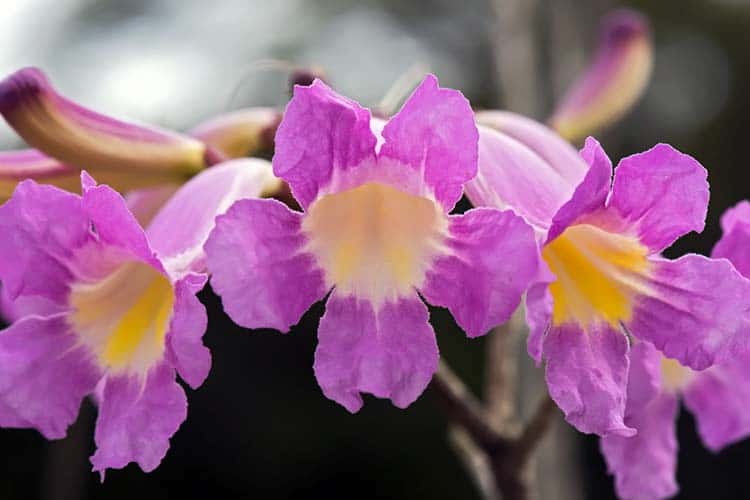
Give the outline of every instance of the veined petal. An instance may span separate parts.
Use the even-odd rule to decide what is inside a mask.
[[[632,436],[636,431],[624,422],[626,399],[626,386],[629,362],[628,353],[628,342],[623,332],[615,330],[608,323],[600,323],[584,331],[575,323],[568,323],[558,326],[552,326],[544,339],[543,352],[546,363],[546,379],[550,395],[564,412],[567,421],[580,431],[605,436],[609,435]]]
[[[325,284],[323,272],[318,266],[313,255],[306,251],[308,240],[301,228],[301,214],[291,210],[277,200],[257,200],[250,199],[237,201],[225,214],[218,217],[214,228],[204,246],[213,289],[220,295],[226,312],[239,325],[249,328],[274,328],[285,332],[301,318],[302,314],[314,303],[324,297],[328,290]]]
[[[74,259],[71,249],[81,247],[91,237],[90,228],[82,206],[80,197],[50,186],[41,186],[32,181],[23,181],[16,189],[13,197],[0,207],[0,231],[4,239],[0,249],[0,279],[11,301],[20,295],[37,295],[64,305],[72,275],[71,270],[65,263]]]
[[[665,498],[677,492],[676,476],[677,456],[676,421],[678,406],[676,394],[662,388],[661,355],[651,344],[640,342],[631,348],[625,423],[637,430],[637,434],[631,437],[607,436],[601,439],[601,448],[610,473],[615,476],[615,485],[618,496],[624,499]]]
[[[381,135],[385,141],[380,150],[379,159],[383,162],[386,158],[408,167],[419,173],[421,184],[429,190],[434,198],[448,213],[462,196],[463,184],[476,176],[478,156],[478,132],[469,102],[459,91],[439,87],[437,78],[428,74],[404,104],[400,111],[386,123]]]
[[[206,330],[208,320],[205,308],[195,295],[203,289],[207,280],[207,276],[202,274],[189,274],[175,283],[175,300],[173,313],[166,338],[168,359],[191,388],[196,389],[204,382],[210,370],[211,364],[211,355],[209,349],[202,344],[202,338]]]
[[[675,426],[678,408],[677,398],[674,394],[660,393],[645,407],[631,417],[630,423],[639,430],[633,437],[608,436],[601,439],[601,450],[606,460],[609,472],[615,476],[615,487],[618,497],[623,499],[670,498],[678,492],[678,486],[676,482],[677,454],[678,447]]]
[[[709,196],[706,170],[697,160],[676,150],[667,144],[660,144],[647,151],[621,159],[616,169],[608,206],[633,228],[642,243],[656,253],[671,245],[677,238],[691,231],[701,232],[704,228]]]
[[[260,159],[238,159],[223,163],[208,169],[192,179],[178,190],[165,204],[148,227],[147,233],[151,246],[173,276],[178,276],[186,272],[202,272],[205,267],[205,258],[203,246],[214,226],[215,218],[225,212],[238,199],[259,197],[266,192],[274,189],[280,184],[280,180],[274,177],[270,163]]]
[[[260,107],[243,109],[215,117],[196,126],[188,133],[193,137],[199,140],[228,159],[253,156],[260,151],[270,149],[273,143],[274,132],[281,119],[281,114],[277,109]]]
[[[625,322],[627,328],[634,336],[652,343],[668,357],[675,359],[695,370],[702,370],[717,362],[728,360],[738,353],[746,352],[750,346],[747,333],[750,328],[750,283],[725,259],[714,260],[699,255],[690,254],[673,261],[651,257],[647,293],[640,294],[636,300],[631,319]]]
[[[57,93],[40,70],[33,68],[24,68],[0,82],[0,112],[11,126],[27,143],[66,164],[80,169],[87,168],[139,171],[142,177],[152,172],[178,179],[185,178],[205,167],[205,146],[197,140],[151,127],[130,124],[101,115],[76,104]]]
[[[47,317],[31,316],[22,319],[0,333],[0,425],[15,427],[34,427],[50,440],[64,437],[68,428],[76,419],[81,402],[86,395],[91,393],[103,374],[94,363],[92,354],[83,346],[79,344],[63,313]]]
[[[553,299],[548,287],[555,279],[543,260],[540,264],[540,275],[537,279],[534,284],[530,286],[526,294],[526,321],[529,327],[529,334],[527,340],[527,351],[531,358],[539,365],[542,360],[543,345],[544,339],[552,323],[553,309]]]
[[[648,22],[642,14],[628,10],[620,10],[612,13],[604,19],[601,30],[600,43],[591,65],[572,86],[551,118],[550,123],[562,136],[572,142],[577,142],[617,121],[632,108],[644,91],[650,78],[653,62],[653,49]]]
[[[548,127],[530,118],[510,112],[493,110],[476,112],[476,119],[478,124],[491,128],[521,143],[538,155],[557,175],[552,177],[546,182],[559,183],[558,178],[562,179],[567,189],[571,193],[584,177],[589,167],[583,160],[573,146]]]
[[[721,224],[723,231],[723,235],[713,248],[711,256],[714,258],[728,258],[741,274],[746,277],[750,277],[750,203],[743,201],[728,210],[721,216]]]
[[[539,257],[533,231],[521,218],[510,211],[503,212],[487,208],[469,210],[464,215],[451,217],[446,244],[449,250],[446,254],[437,258],[427,272],[425,283],[419,290],[430,304],[447,307],[470,338],[485,334],[489,329],[507,320],[519,304],[523,293],[538,271]]]
[[[81,176],[83,193],[81,199],[81,204],[88,220],[89,227],[97,243],[111,247],[130,257],[148,264],[160,271],[164,270],[162,264],[156,258],[143,230],[133,215],[129,210],[122,196],[107,185],[100,185],[84,171]]]
[[[107,468],[119,469],[131,462],[136,462],[144,472],[150,472],[158,466],[169,448],[169,441],[187,416],[187,403],[184,391],[176,381],[173,368],[163,362],[151,369],[144,381],[141,377],[124,375],[115,377],[108,377],[102,391],[95,435],[97,451],[91,458],[94,470],[100,472],[102,479]]]
[[[315,80],[311,86],[295,86],[294,95],[287,107],[274,139],[276,144],[273,164],[274,174],[288,182],[297,201],[305,208],[317,198],[321,190],[327,192],[346,171],[357,168],[364,162],[374,163],[376,138],[370,127],[370,112],[353,101],[339,95],[319,80]]]
[[[370,393],[381,398],[388,398],[399,408],[406,408],[423,392],[437,368],[439,355],[433,331],[428,322],[429,316],[427,308],[416,295],[402,298],[395,302],[388,302],[378,307],[367,301],[353,296],[342,296],[335,289],[326,305],[326,311],[320,322],[318,346],[316,350],[314,368],[317,380],[326,396],[340,404],[354,414],[363,406],[360,392]]]
[[[590,166],[583,181],[577,186],[572,196],[559,210],[554,216],[551,228],[547,236],[548,242],[553,240],[578,219],[604,208],[610,189],[612,177],[612,163],[598,142],[590,136],[580,154]]]
[[[573,193],[574,186],[568,184],[552,166],[524,144],[509,136],[488,127],[479,126],[479,167],[477,176],[465,184],[465,193],[474,206],[504,209],[510,208],[523,217],[542,235],[547,233],[554,215]]]
[[[683,391],[684,403],[695,416],[699,434],[706,446],[714,452],[719,452],[723,447],[750,436],[750,417],[747,410],[747,403],[750,397],[750,379],[749,375],[750,357],[745,354],[736,356],[727,362],[714,366],[704,371],[695,373]]]

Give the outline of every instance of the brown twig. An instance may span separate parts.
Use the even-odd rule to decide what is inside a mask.
[[[452,425],[448,432],[449,440],[455,451],[469,473],[477,489],[484,500],[501,500],[491,461],[487,455],[474,441],[468,433],[460,425]]]
[[[518,426],[516,407],[517,407],[517,353],[516,344],[518,335],[516,333],[523,325],[523,311],[520,306],[508,322],[495,328],[488,338],[486,351],[485,388],[485,398],[487,409],[493,424],[506,434],[512,434],[517,430]]]
[[[539,444],[549,428],[557,408],[554,402],[548,394],[544,394],[535,411],[531,418],[524,427],[522,432],[515,441],[514,448],[516,459],[522,462],[527,462],[533,452]]]
[[[479,400],[475,397],[446,363],[441,361],[437,372],[434,377],[431,385],[440,398],[444,410],[449,420],[465,429],[477,445],[486,450],[493,450],[499,447],[507,447],[508,443],[498,431],[492,426],[490,417]]]
[[[505,500],[524,500],[532,496],[529,486],[529,464],[534,451],[544,436],[554,413],[554,404],[548,396],[542,400],[533,416],[522,428],[520,432],[510,432],[508,428],[502,429],[494,425],[492,416],[460,380],[445,362],[442,361],[431,385],[432,389],[439,397],[445,412],[452,425],[450,432],[451,442],[465,465],[480,492],[485,500],[495,500],[499,491]],[[496,336],[502,332],[495,332]]]

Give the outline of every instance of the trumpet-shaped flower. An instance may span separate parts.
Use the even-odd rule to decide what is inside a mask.
[[[635,436],[627,438],[613,436],[602,438],[601,447],[611,473],[615,474],[617,494],[624,499],[658,499],[674,495],[678,489],[675,479],[677,460],[677,447],[675,426],[679,395],[695,417],[699,434],[707,447],[715,452],[750,435],[750,416],[747,411],[747,402],[750,396],[750,357],[745,352],[702,371],[695,371],[661,355],[650,344],[640,343],[632,349],[625,422],[639,431]],[[712,257],[729,259],[744,276],[750,276],[750,205],[746,200],[726,212],[722,218],[723,236],[714,249]]]
[[[325,395],[354,412],[362,406],[361,391],[392,400],[397,407],[406,407],[421,394],[437,367],[438,351],[425,306],[418,293],[430,303],[448,308],[470,337],[481,335],[510,316],[539,265],[532,229],[521,218],[509,211],[478,209],[456,216],[448,214],[461,196],[463,184],[475,176],[477,168],[477,131],[470,105],[459,92],[439,87],[436,78],[429,75],[388,123],[372,119],[369,111],[336,93],[318,80],[306,87],[297,86],[276,135],[275,174],[287,181],[304,212],[296,212],[273,200],[242,200],[220,217],[205,247],[214,290],[222,297],[226,312],[240,325],[251,328],[266,327],[287,331],[315,301],[321,300],[331,291],[319,329],[313,370]]]
[[[176,372],[194,389],[201,385],[209,372],[210,354],[201,341],[206,325],[206,312],[195,295],[206,281],[203,245],[218,213],[224,212],[234,200],[259,194],[268,180],[273,178],[269,164],[260,160],[237,160],[208,169],[179,189],[144,231],[128,209],[122,197],[106,185],[98,185],[85,172],[81,174],[82,196],[28,180],[19,184],[10,200],[0,207],[0,228],[4,239],[0,249],[0,279],[17,321],[0,333],[0,426],[36,428],[48,439],[64,438],[67,428],[76,418],[81,399],[94,393],[100,408],[95,435],[97,450],[91,459],[95,469],[103,474],[107,468],[119,468],[134,460],[147,472],[155,468],[166,453],[170,439],[186,417],[187,406],[185,393],[176,380]]]
[[[585,433],[632,435],[636,431],[624,421],[629,361],[629,335],[651,343],[667,357],[700,371],[747,349],[750,303],[750,281],[741,276],[728,261],[689,254],[673,261],[662,258],[659,253],[684,233],[703,230],[708,200],[706,170],[694,159],[664,144],[621,160],[612,181],[612,164],[598,143],[590,137],[581,153],[585,174],[575,185],[566,181],[581,176],[581,161],[552,164],[522,143],[493,129],[480,129],[480,174],[467,187],[467,194],[475,205],[511,206],[536,226],[542,257],[551,273],[531,287],[527,295],[527,317],[530,325],[529,352],[536,361],[546,361],[546,378],[551,396],[563,410],[568,421]],[[526,171],[516,171],[506,157],[517,158],[521,153],[535,161],[523,163]],[[546,147],[562,147],[561,143],[546,142]],[[543,137],[538,130],[531,138]]]

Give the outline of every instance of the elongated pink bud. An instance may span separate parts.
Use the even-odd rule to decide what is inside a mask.
[[[620,10],[612,13],[603,20],[601,31],[600,43],[591,65],[573,85],[561,102],[549,122],[561,135],[572,142],[579,143],[588,135],[593,135],[617,121],[632,108],[644,91],[650,78],[653,60],[653,49],[648,20],[638,12],[626,10]]]
[[[86,169],[96,173],[101,180],[100,170],[137,171],[141,176],[156,175],[179,179],[189,177],[206,166],[205,156],[206,147],[198,140],[175,133],[151,127],[122,122],[87,109],[67,99],[56,92],[42,72],[35,68],[25,68],[0,81],[0,112],[13,129],[30,145],[65,164],[78,169]]]

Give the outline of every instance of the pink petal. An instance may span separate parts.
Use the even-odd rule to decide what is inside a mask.
[[[174,370],[167,364],[162,363],[151,369],[144,381],[138,376],[123,375],[107,378],[102,392],[95,434],[97,449],[91,460],[94,470],[100,472],[103,477],[107,468],[119,469],[131,462],[136,462],[144,472],[150,472],[158,466],[169,448],[169,442],[187,416],[187,403],[184,391],[175,380]]]
[[[437,78],[429,74],[407,100],[399,112],[385,124],[382,134],[385,141],[380,151],[380,159],[389,159],[408,167],[421,174],[424,183],[446,212],[450,211],[462,195],[463,184],[475,177],[477,172],[478,150],[478,134],[470,104],[459,91],[439,87]]]
[[[293,97],[287,107],[275,139],[276,144],[273,165],[275,175],[288,182],[297,201],[305,208],[317,198],[321,190],[330,190],[337,177],[365,162],[374,163],[376,138],[370,128],[370,112],[353,101],[339,95],[318,79],[309,87],[296,86]]]
[[[685,404],[695,417],[699,434],[707,447],[716,453],[728,445],[750,436],[750,415],[747,410],[747,404],[750,399],[750,379],[748,371],[750,367],[750,356],[745,354],[736,356],[725,362],[695,374],[683,393]]]
[[[575,323],[551,327],[544,340],[543,353],[546,364],[546,378],[550,394],[565,414],[566,420],[580,431],[605,436],[609,435],[632,436],[636,432],[623,421],[626,401],[626,384],[628,372],[628,342],[624,334],[603,323],[584,331]]]
[[[728,210],[721,216],[721,225],[723,230],[723,234],[720,240],[716,243],[711,255],[714,258],[726,258],[730,260],[735,267],[743,276],[750,277],[750,203],[743,201]]]
[[[642,243],[656,253],[671,245],[677,238],[691,231],[701,232],[704,228],[709,196],[706,170],[693,158],[678,151],[666,144],[660,144],[647,151],[622,159],[617,167],[608,206],[635,229]]]
[[[258,197],[272,185],[277,185],[280,181],[273,176],[270,163],[260,159],[239,159],[223,163],[206,170],[192,179],[178,190],[166,203],[156,216],[147,229],[148,237],[153,249],[175,277],[187,272],[203,272],[205,268],[205,258],[203,246],[213,228],[216,217],[224,213],[236,200]]]
[[[203,289],[207,279],[206,275],[190,274],[175,283],[175,301],[171,320],[166,340],[169,359],[180,375],[188,384],[193,389],[200,387],[207,377],[211,367],[211,353],[203,344],[202,339],[207,327],[208,318],[205,308],[195,295]]]
[[[590,136],[580,154],[591,167],[582,182],[577,186],[572,196],[560,209],[555,215],[549,232],[547,236],[547,241],[551,241],[561,234],[569,226],[581,218],[603,209],[610,191],[610,186],[612,178],[612,163],[598,142]]]
[[[747,333],[750,329],[750,281],[742,277],[728,261],[711,259],[698,255],[690,254],[675,260],[652,258],[648,295],[640,295],[636,301],[632,319],[626,322],[626,326],[634,336],[652,343],[667,356],[695,370],[702,370],[717,362],[729,359],[737,353],[746,352],[750,347]]]
[[[437,368],[438,351],[434,333],[428,322],[429,315],[426,307],[416,296],[409,298],[404,297],[395,302],[387,302],[376,310],[371,303],[352,296],[342,298],[334,291],[326,304],[326,312],[320,322],[314,368],[317,380],[326,396],[340,404],[354,414],[363,406],[360,392],[370,393],[381,398],[388,398],[399,408],[406,408],[423,392]]]
[[[0,425],[12,427],[34,427],[48,439],[58,439],[64,437],[69,426],[76,420],[82,399],[92,392],[102,375],[94,362],[92,354],[78,344],[77,338],[68,326],[65,314],[57,314],[49,317],[31,316],[22,319],[0,333]]]
[[[301,231],[301,214],[290,210],[277,200],[242,200],[237,202],[223,215],[218,217],[215,226],[204,247],[213,288],[222,298],[225,311],[237,324],[250,328],[271,328],[286,331],[301,318],[302,314],[314,303],[324,297],[327,292],[322,271],[311,254],[304,251],[308,239]]]
[[[538,250],[531,227],[511,211],[502,212],[492,209],[480,208],[471,210],[461,216],[451,217],[448,230],[449,238],[445,244],[449,249],[447,254],[436,259],[427,273],[425,285],[420,288],[420,292],[429,303],[449,308],[458,323],[471,338],[485,334],[489,329],[507,320],[517,307],[525,290],[537,274],[539,263]]]
[[[519,142],[537,154],[563,181],[568,191],[572,193],[573,188],[581,182],[588,169],[588,165],[583,161],[575,148],[567,141],[560,137],[558,133],[547,126],[530,118],[507,111],[481,111],[476,113],[477,124],[491,128]]]
[[[544,160],[534,151],[511,137],[487,127],[479,126],[479,168],[477,176],[465,184],[465,193],[473,205],[503,209],[511,209],[523,217],[543,235],[548,231],[553,217],[558,210],[572,195],[574,186],[569,184]]]

